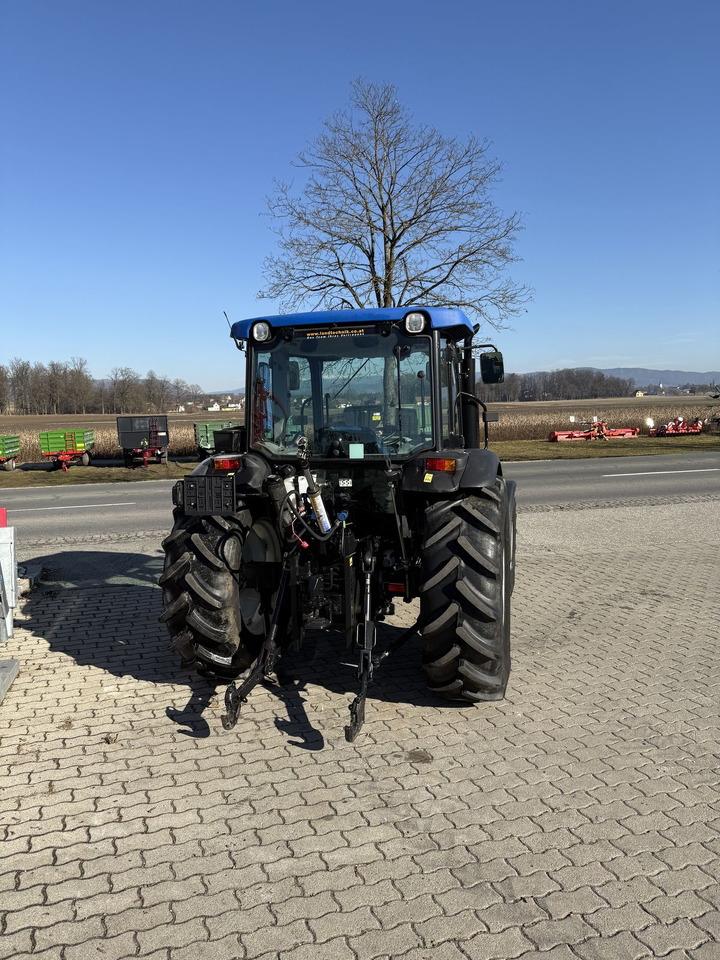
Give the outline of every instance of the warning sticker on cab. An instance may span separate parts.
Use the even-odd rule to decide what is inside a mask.
[[[433,476],[433,474],[428,472],[429,473],[425,473],[424,478],[424,483],[428,483],[432,482]]]

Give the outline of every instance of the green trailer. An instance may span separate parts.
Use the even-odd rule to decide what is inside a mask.
[[[86,467],[90,462],[90,452],[94,444],[94,431],[89,429],[72,429],[68,430],[52,430],[39,433],[39,438],[42,455],[52,461],[56,467],[66,471],[71,463],[79,463]]]
[[[238,421],[210,421],[193,424],[194,428],[195,441],[198,452],[206,456],[215,452],[215,443],[214,432],[220,430],[241,426]]]
[[[20,437],[17,435],[2,435],[0,438],[0,466],[7,471],[14,469],[16,465],[16,461],[19,456],[20,448]]]

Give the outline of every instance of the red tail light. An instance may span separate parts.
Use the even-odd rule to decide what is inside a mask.
[[[219,471],[222,470],[237,470],[240,466],[240,457],[231,457],[227,458],[214,458],[214,469]]]
[[[432,458],[426,458],[426,469],[432,471],[455,472],[456,468],[456,459]]]

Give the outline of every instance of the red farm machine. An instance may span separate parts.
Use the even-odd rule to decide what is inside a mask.
[[[94,431],[87,429],[73,429],[69,430],[52,430],[39,433],[39,438],[42,455],[54,464],[55,468],[61,468],[65,473],[71,464],[89,465],[91,458],[91,450],[94,445]]]
[[[648,436],[653,437],[699,435],[703,430],[703,422],[701,418],[695,417],[690,420],[685,419],[683,416],[679,416],[665,424],[655,426],[654,421],[650,418],[646,421],[648,428]]]
[[[597,439],[606,440],[617,438],[637,437],[641,431],[638,427],[624,428],[608,427],[607,421],[593,417],[593,421],[582,421],[579,428],[562,431],[552,431],[547,438],[551,442],[582,440],[593,440]],[[570,417],[571,424],[575,422],[575,417]]]
[[[165,464],[168,462],[169,431],[167,417],[158,415],[140,416],[121,416],[117,418],[118,441],[123,450],[124,466],[131,467],[139,464],[146,468],[150,460]]]

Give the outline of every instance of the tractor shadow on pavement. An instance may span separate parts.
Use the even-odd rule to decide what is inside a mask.
[[[179,732],[197,738],[210,736],[212,731],[203,714],[216,693],[214,684],[181,666],[179,656],[168,649],[169,639],[166,629],[158,620],[161,610],[161,593],[156,582],[162,570],[162,556],[159,549],[155,555],[114,550],[76,550],[39,555],[23,562],[43,568],[42,577],[26,597],[16,625],[47,642],[50,651],[71,657],[79,666],[92,666],[118,677],[156,684],[190,687],[187,703],[180,709],[168,708],[165,715],[184,729]]]
[[[217,684],[180,665],[179,656],[168,649],[168,633],[158,619],[161,612],[161,593],[156,583],[163,567],[160,549],[152,554],[107,550],[85,550],[50,553],[26,561],[43,567],[43,578],[26,597],[16,625],[47,642],[50,651],[71,657],[78,665],[95,667],[112,675],[155,684],[189,688],[187,702],[180,708],[168,705],[164,714],[180,728],[179,732],[189,737],[202,738],[221,733],[218,713],[209,724],[203,713],[224,696],[225,684]],[[289,652],[277,662],[278,682],[262,684],[283,705],[275,719],[275,727],[287,736],[289,744],[305,750],[320,750],[324,745],[323,735],[313,726],[306,708],[323,690],[334,695],[348,695],[348,704],[358,690],[357,668],[345,646],[344,638],[335,633],[308,632],[300,652]],[[438,702],[427,693],[421,667],[419,638],[414,638],[378,668],[370,688],[369,701],[437,707]],[[379,646],[390,643],[403,629],[380,624]],[[236,728],[241,729],[243,713]]]

